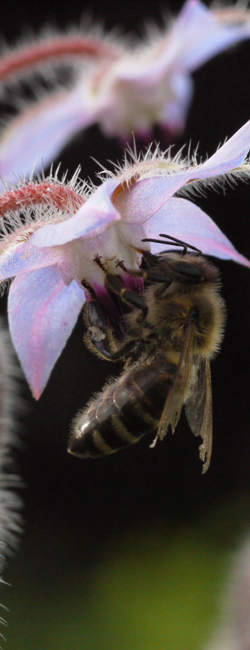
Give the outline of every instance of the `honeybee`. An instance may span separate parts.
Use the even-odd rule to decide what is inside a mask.
[[[225,305],[220,293],[219,273],[214,265],[206,260],[196,248],[165,235],[158,235],[170,239],[174,245],[183,245],[183,253],[169,252],[153,255],[147,251],[142,251],[142,267],[136,274],[144,279],[144,288],[141,295],[126,286],[120,275],[106,273],[99,257],[96,261],[103,270],[107,289],[115,309],[120,309],[120,323],[112,320],[92,291],[92,300],[85,305],[85,321],[87,328],[85,339],[88,346],[100,356],[111,360],[124,359],[124,369],[119,377],[108,382],[100,393],[90,400],[89,404],[77,414],[73,424],[68,451],[80,457],[96,457],[112,453],[138,441],[144,434],[156,432],[152,447],[158,439],[162,440],[170,428],[174,434],[183,406],[192,433],[203,440],[198,452],[203,463],[203,474],[208,469],[212,451],[212,401],[210,361],[219,350],[223,334],[225,319]],[[193,252],[186,252],[189,247]]]

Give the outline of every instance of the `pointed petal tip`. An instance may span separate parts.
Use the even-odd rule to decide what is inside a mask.
[[[43,392],[44,388],[39,389],[35,387],[30,387],[31,389],[32,395],[35,400],[38,401],[40,397]]]
[[[233,252],[228,259],[233,261],[241,265],[247,267],[245,268],[250,268],[250,261],[245,256],[240,253],[235,249],[234,248]]]
[[[43,384],[36,376],[32,377],[27,368],[23,369],[24,375],[27,382],[33,398],[37,401],[39,400],[45,389],[47,385],[49,378],[48,376],[46,383],[43,380]]]

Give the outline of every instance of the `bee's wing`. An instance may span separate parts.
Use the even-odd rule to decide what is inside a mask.
[[[202,359],[197,362],[195,379],[191,387],[191,393],[185,405],[185,411],[188,422],[194,435],[202,437],[202,443],[199,448],[199,455],[204,464],[203,467],[203,474],[207,471],[210,463],[212,448],[212,399],[211,380],[210,363],[208,359]]]
[[[156,439],[159,437],[161,440],[166,434],[169,426],[170,426],[173,434],[178,423],[190,381],[190,376],[192,368],[193,356],[190,347],[193,335],[193,323],[191,318],[187,323],[184,342],[176,372],[174,376],[172,385],[167,396],[159,424]]]

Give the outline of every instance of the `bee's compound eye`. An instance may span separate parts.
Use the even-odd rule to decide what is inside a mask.
[[[196,282],[200,282],[204,279],[204,275],[199,267],[189,262],[179,261],[175,261],[173,265],[173,270],[184,278]]]

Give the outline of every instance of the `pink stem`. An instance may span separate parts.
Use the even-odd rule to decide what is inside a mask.
[[[91,39],[84,36],[73,35],[71,36],[60,36],[55,37],[51,40],[47,40],[7,54],[0,59],[0,81],[6,81],[17,73],[22,72],[23,70],[32,68],[51,59],[58,59],[73,56],[86,57],[84,56],[101,57],[105,56],[110,59],[116,59],[119,55],[119,51],[112,46],[100,40]]]
[[[71,206],[75,209],[79,209],[86,199],[83,195],[77,193],[74,189],[58,183],[53,183],[48,181],[44,181],[39,184],[31,183],[18,189],[8,191],[4,194],[0,196],[0,217],[4,217],[10,210],[20,210],[24,207],[35,204],[44,203],[50,203],[57,208],[69,210]]]

